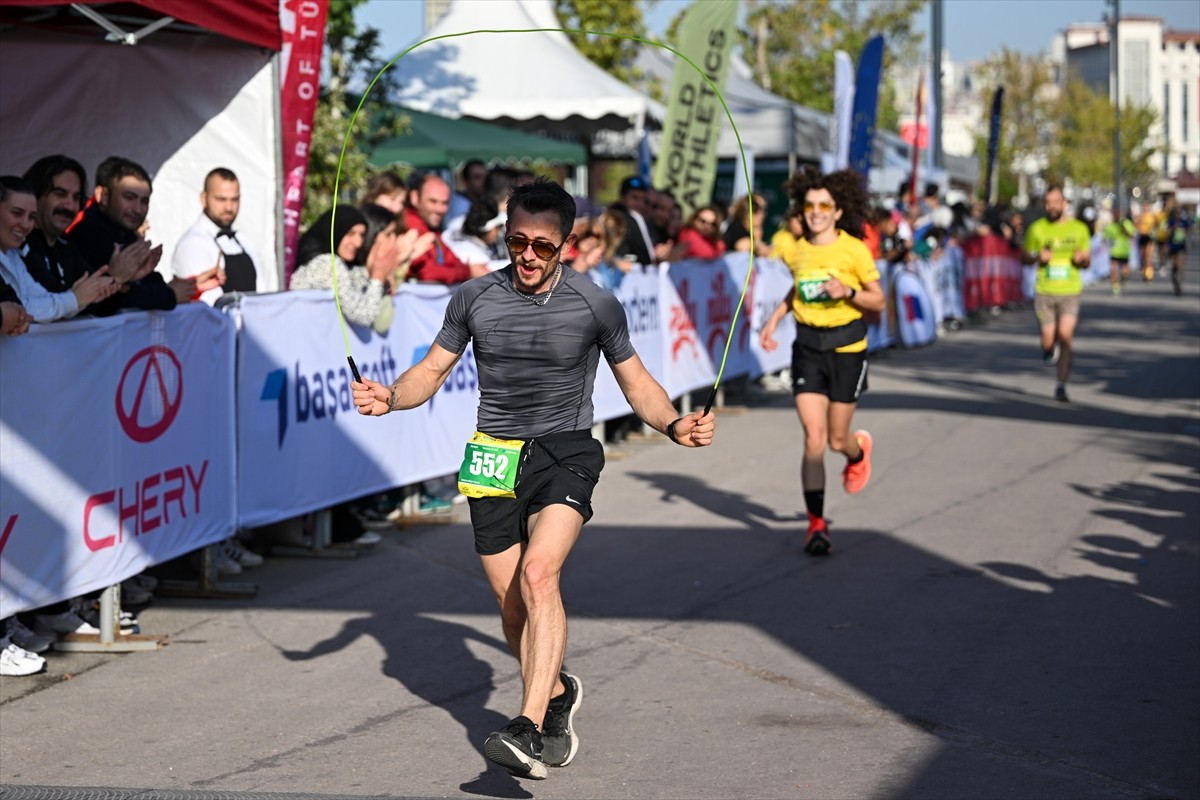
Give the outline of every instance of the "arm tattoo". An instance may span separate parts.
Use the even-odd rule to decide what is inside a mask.
[[[399,410],[397,394],[397,385],[394,384],[389,387],[389,411]]]

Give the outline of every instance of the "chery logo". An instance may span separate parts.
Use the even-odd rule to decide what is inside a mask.
[[[144,443],[152,441],[162,435],[169,427],[179,411],[183,389],[182,367],[176,355],[166,346],[154,345],[141,350],[133,356],[125,367],[118,386],[115,400],[118,418],[125,433],[136,442]]]

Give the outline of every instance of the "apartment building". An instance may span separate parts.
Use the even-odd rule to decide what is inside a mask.
[[[1148,16],[1122,16],[1117,28],[1119,79],[1115,85],[1111,79],[1110,27],[1101,23],[1074,24],[1056,36],[1052,48],[1052,56],[1059,65],[1060,81],[1078,79],[1120,101],[1123,108],[1129,105],[1151,105],[1160,119],[1149,135],[1159,151],[1158,167],[1163,178],[1175,179],[1181,174],[1200,172],[1200,31],[1180,31],[1165,29],[1162,19]]]

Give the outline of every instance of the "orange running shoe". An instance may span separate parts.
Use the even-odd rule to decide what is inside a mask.
[[[804,547],[805,552],[815,556],[828,554],[831,550],[831,543],[829,537],[828,525],[823,517],[816,517],[809,513],[809,522]]]
[[[843,483],[845,491],[850,494],[854,494],[863,490],[869,481],[871,474],[871,454],[873,446],[873,441],[870,433],[864,430],[858,430],[854,435],[863,453],[862,459],[856,463],[848,463],[843,472]]]

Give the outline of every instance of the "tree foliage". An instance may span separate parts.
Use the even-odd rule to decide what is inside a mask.
[[[1071,81],[1066,87],[1059,135],[1050,162],[1050,172],[1055,175],[1070,177],[1076,184],[1109,188],[1114,186],[1114,169],[1113,146],[1116,110],[1108,95],[1097,91],[1078,81]],[[1127,186],[1148,186],[1156,173],[1151,165],[1155,150],[1149,138],[1150,129],[1157,119],[1157,112],[1151,106],[1137,107],[1127,106],[1121,110],[1121,154],[1123,181]]]
[[[856,63],[867,42],[878,33],[885,37],[884,75],[880,88],[877,127],[882,130],[897,130],[899,117],[894,86],[889,75],[893,65],[916,64],[922,34],[916,30],[917,15],[927,7],[924,0],[748,0],[746,17],[740,35],[744,58],[752,66],[757,82],[769,91],[818,110],[832,113],[834,96],[835,52],[845,50]]]
[[[980,190],[985,195],[987,137],[990,123],[991,100],[997,87],[1004,86],[1000,133],[996,163],[999,202],[1006,203],[1016,196],[1022,185],[1022,175],[1029,176],[1039,174],[1046,168],[1057,114],[1056,91],[1052,69],[1041,54],[1027,55],[1004,47],[986,60],[979,71],[979,89],[984,101],[980,130],[985,132],[977,138],[976,150],[980,158]]]
[[[998,200],[1007,203],[1023,189],[1022,178],[1040,177],[1050,182],[1070,181],[1079,185],[1113,189],[1113,139],[1116,111],[1108,96],[1073,80],[1063,90],[1056,85],[1052,68],[1042,55],[1025,55],[1005,48],[989,57],[980,71],[980,89],[986,101],[980,130],[988,131],[991,100],[995,87],[1004,85],[1001,131],[996,167],[999,183]],[[1155,173],[1151,165],[1155,150],[1148,135],[1157,115],[1151,107],[1126,107],[1121,113],[1122,165],[1125,185],[1147,185]],[[980,186],[986,180],[986,134],[976,138],[981,167]]]
[[[634,65],[639,44],[634,39],[620,38],[624,36],[645,37],[645,27],[641,4],[633,2],[615,2],[611,0],[556,0],[556,12],[563,29],[607,32],[618,36],[572,33],[567,34],[574,46],[594,63],[624,82],[634,83],[641,77]]]
[[[408,119],[391,108],[388,101],[395,87],[387,72],[374,85],[357,118],[343,158],[342,150],[349,123],[361,97],[350,92],[352,86],[366,87],[388,61],[378,55],[379,31],[373,27],[358,31],[353,11],[367,0],[330,0],[326,28],[326,48],[329,70],[315,110],[303,210],[301,221],[305,227],[332,205],[335,183],[342,199],[348,199],[365,184],[370,172],[366,154],[381,141],[403,132],[408,124]],[[341,180],[337,181],[339,158],[341,162]]]

